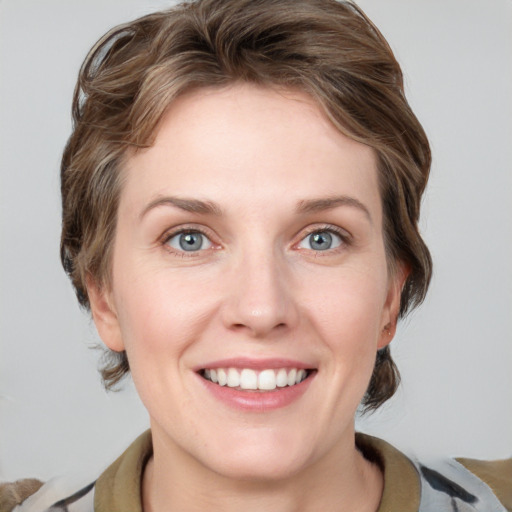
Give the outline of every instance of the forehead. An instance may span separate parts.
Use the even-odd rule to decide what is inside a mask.
[[[150,148],[138,151],[126,160],[126,190],[122,193],[125,198],[133,192],[140,197],[161,194],[205,196],[215,195],[227,199],[245,199],[249,190],[254,201],[261,195],[262,200],[275,198],[295,200],[309,199],[303,196],[323,196],[352,193],[369,202],[379,202],[375,153],[372,149],[347,137],[334,127],[317,103],[305,93],[289,90],[278,90],[246,84],[237,84],[221,89],[200,89],[178,98],[168,109],[158,128],[154,142]]]

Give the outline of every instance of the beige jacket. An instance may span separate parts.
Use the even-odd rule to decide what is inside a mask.
[[[356,445],[366,458],[379,465],[384,475],[384,490],[378,512],[439,512],[456,510],[462,512],[512,512],[512,459],[491,462],[466,459],[449,459],[430,464],[420,463],[407,457],[394,447],[382,440],[362,434],[356,434]],[[43,486],[40,482],[27,480],[11,484],[3,484],[0,488],[0,512],[11,512],[16,505],[21,504],[14,512],[43,512],[47,510],[73,512],[142,512],[141,501],[141,480],[145,465],[152,454],[151,434],[149,430],[138,438],[96,481],[72,493],[53,492],[50,483]]]

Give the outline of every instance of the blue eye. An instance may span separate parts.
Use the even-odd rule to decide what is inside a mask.
[[[308,249],[316,251],[324,251],[332,249],[339,247],[342,243],[342,238],[337,234],[331,231],[325,230],[320,230],[309,234],[299,243],[298,247],[304,249]]]
[[[203,250],[210,248],[212,245],[211,241],[203,234],[197,231],[188,231],[179,233],[169,238],[166,243],[171,247],[179,251],[192,252]]]

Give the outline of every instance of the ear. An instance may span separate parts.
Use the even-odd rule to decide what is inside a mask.
[[[405,282],[410,273],[410,266],[402,262],[398,262],[393,272],[389,277],[388,290],[385,304],[383,310],[380,335],[378,343],[378,349],[382,349],[391,342],[396,332],[398,315],[400,310],[401,296]]]
[[[92,317],[99,335],[106,346],[112,350],[118,352],[125,350],[117,314],[115,309],[110,291],[104,286],[99,285],[96,279],[91,276],[87,276],[86,283]]]

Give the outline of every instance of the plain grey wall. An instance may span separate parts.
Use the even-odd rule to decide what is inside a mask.
[[[361,5],[387,37],[404,69],[409,99],[431,139],[434,156],[432,176],[424,206],[422,228],[435,260],[435,275],[427,302],[402,325],[392,346],[404,383],[396,397],[377,414],[358,422],[359,427],[418,454],[443,454],[491,458],[512,455],[512,228],[512,1],[492,0],[484,5],[478,0],[360,0]],[[87,348],[98,341],[93,327],[79,308],[58,260],[60,212],[58,171],[60,155],[70,130],[70,102],[76,74],[88,47],[111,26],[169,4],[160,0],[0,0],[0,351],[0,480],[31,476],[46,478],[78,469],[99,470],[109,463],[149,423],[130,383],[120,394],[105,394],[96,371],[97,353]]]

